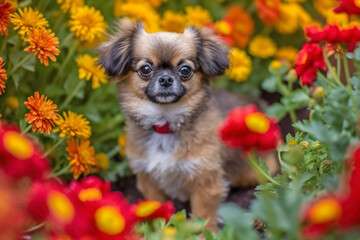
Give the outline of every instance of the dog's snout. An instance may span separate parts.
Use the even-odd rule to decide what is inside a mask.
[[[168,87],[171,86],[174,80],[171,76],[167,75],[164,75],[160,77],[159,80],[160,85],[164,87]]]

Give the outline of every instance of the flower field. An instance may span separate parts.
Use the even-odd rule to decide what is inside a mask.
[[[0,240],[26,239],[77,240],[117,239],[176,240],[204,239],[208,240],[305,239],[360,239],[360,97],[360,0],[106,0],[0,0]],[[177,212],[171,201],[161,203],[153,200],[140,200],[132,204],[119,192],[111,190],[111,184],[133,175],[125,154],[126,136],[124,132],[125,116],[119,107],[116,86],[99,63],[97,47],[112,31],[118,17],[142,21],[148,33],[163,31],[182,33],[187,26],[208,27],[230,46],[230,65],[225,74],[212,81],[212,87],[259,98],[269,94],[280,99],[262,111],[253,105],[233,109],[218,129],[219,136],[225,145],[242,153],[255,173],[259,183],[256,187],[255,197],[249,209],[243,209],[234,204],[222,204],[218,214],[225,224],[215,233],[206,229],[207,220],[188,215],[185,211]],[[267,165],[260,156],[267,151],[275,151],[282,170],[275,176],[271,176]],[[282,136],[279,123],[286,118],[290,118],[294,134]],[[298,119],[297,111],[306,109],[309,113],[305,119]]]

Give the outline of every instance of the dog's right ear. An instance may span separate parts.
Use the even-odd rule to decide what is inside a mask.
[[[118,21],[117,25],[115,29],[115,33],[105,42],[99,45],[97,49],[99,54],[99,62],[104,68],[107,74],[111,77],[122,76],[131,70],[131,63],[133,56],[133,44],[137,34],[145,30],[143,24],[140,22],[134,22],[127,18]]]

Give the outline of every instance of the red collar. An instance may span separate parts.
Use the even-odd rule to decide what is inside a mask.
[[[172,133],[174,132],[170,129],[170,125],[171,124],[167,123],[164,125],[154,125],[153,127],[155,132],[159,133],[160,134],[167,134]]]

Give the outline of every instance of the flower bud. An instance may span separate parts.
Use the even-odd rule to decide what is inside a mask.
[[[312,95],[316,101],[316,102],[321,103],[322,103],[325,96],[325,91],[323,87],[319,86],[317,87],[313,90],[313,91]]]
[[[283,66],[282,62],[281,62],[277,60],[273,60],[269,65],[269,72],[273,74],[278,74],[280,70],[281,70]]]
[[[295,70],[293,69],[291,69],[288,73],[285,78],[288,82],[292,82],[293,83],[297,81],[298,77]]]
[[[330,160],[326,160],[322,162],[320,168],[320,170],[322,173],[327,172],[330,170],[331,166],[331,162]]]
[[[5,103],[10,109],[15,111],[16,110],[19,108],[19,102],[18,98],[15,97],[15,96],[11,96],[7,98],[5,102]]]
[[[303,148],[308,148],[309,146],[309,142],[305,141],[301,141],[303,142],[300,142],[300,146],[305,147]]]

